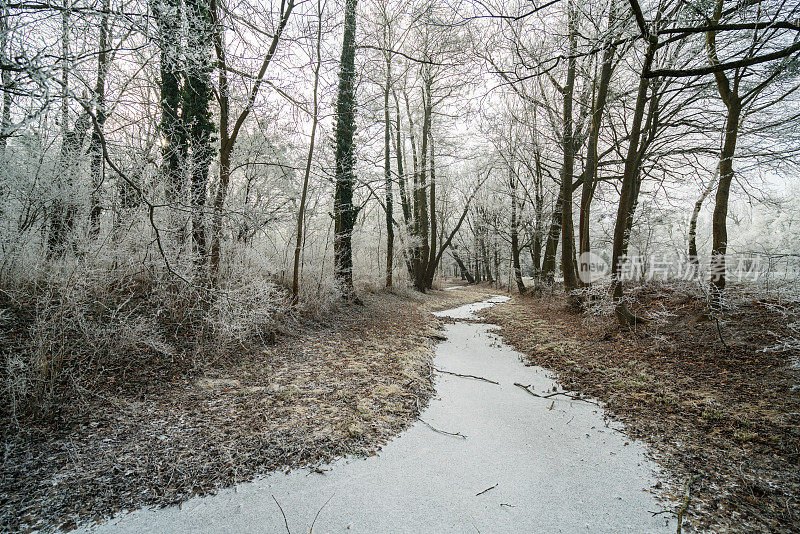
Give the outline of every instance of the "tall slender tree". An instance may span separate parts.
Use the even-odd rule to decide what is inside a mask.
[[[317,0],[317,23],[314,76],[312,95],[312,124],[308,152],[305,167],[300,202],[298,209],[296,236],[294,255],[292,289],[293,299],[295,303],[299,302],[300,268],[303,239],[305,213],[310,175],[314,155],[316,132],[318,124],[319,106],[318,95],[320,72],[322,63],[321,52],[322,30],[322,1]]]
[[[103,128],[107,119],[106,99],[105,95],[106,87],[106,79],[109,68],[109,61],[110,33],[109,22],[110,0],[103,0],[99,30],[98,47],[97,76],[94,90],[95,120],[90,142],[91,168],[90,166],[91,182],[89,221],[89,236],[96,237],[100,232],[100,218],[102,214],[101,192],[105,179],[105,168],[102,151]]]
[[[343,299],[350,301],[357,300],[353,280],[352,236],[359,210],[353,203],[355,175],[354,177],[355,151],[354,143],[356,110],[355,89],[355,50],[356,12],[357,0],[345,0],[344,30],[336,107],[335,157],[334,236],[334,246],[335,278]]]

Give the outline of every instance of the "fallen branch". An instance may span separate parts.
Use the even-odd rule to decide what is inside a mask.
[[[534,397],[545,399],[551,398],[555,396],[563,396],[573,400],[585,402],[600,407],[599,403],[577,396],[562,392],[556,392],[548,394],[542,395],[536,393],[531,389],[532,385],[525,385],[515,382],[514,385],[524,390]]]
[[[725,342],[721,328],[720,321],[717,315],[715,314],[714,313],[714,318],[716,323],[717,331],[719,339],[726,350],[729,350],[729,348],[726,342]]]
[[[499,382],[479,376],[467,374],[462,374],[444,370],[439,369],[434,367],[433,369],[439,373],[448,374],[460,377],[466,378],[470,378],[483,381],[497,385],[499,385]]]
[[[494,485],[476,494],[476,496],[479,496],[486,493],[491,490],[497,487],[499,485],[497,484]]]
[[[467,439],[467,436],[457,432],[455,433],[448,432],[437,428],[432,425],[424,420],[420,417],[418,417],[418,420],[427,426],[432,430],[438,433],[447,435],[460,437],[463,439]],[[419,402],[419,398],[415,396],[415,400],[417,408],[418,414],[421,414],[421,408]]]
[[[451,436],[460,437],[463,439],[467,439],[467,436],[457,432],[455,433],[450,432],[439,429],[422,419],[418,417],[418,420],[427,426],[432,430],[438,433]]]
[[[276,503],[282,515],[287,533],[292,534],[291,533],[286,516],[282,507],[275,497],[271,495],[273,499]]]
[[[313,534],[313,529],[316,522],[322,510],[332,499],[335,494],[334,492],[328,499],[320,508],[317,512],[312,522],[311,526],[309,530],[309,534]]]
[[[677,517],[677,534],[681,534],[682,530],[682,523],[683,517],[685,513],[688,509],[689,503],[691,496],[691,486],[703,475],[697,474],[690,478],[686,485],[684,500],[676,515]]]

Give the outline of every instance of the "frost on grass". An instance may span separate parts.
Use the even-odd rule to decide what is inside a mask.
[[[588,302],[583,313],[565,307],[563,299],[521,297],[483,312],[488,320],[501,326],[503,339],[528,356],[528,362],[557,372],[561,386],[600,399],[610,414],[624,424],[628,433],[649,443],[655,457],[669,475],[661,487],[661,495],[682,503],[686,482],[697,474],[704,475],[694,483],[688,517],[695,525],[710,531],[797,532],[800,527],[800,514],[790,504],[800,492],[800,469],[796,466],[800,421],[800,397],[793,388],[798,382],[798,372],[790,365],[799,355],[793,344],[800,305],[781,299],[755,296],[737,288],[728,288],[729,300],[718,325],[707,313],[703,294],[690,286],[648,284],[631,290],[631,309],[651,319],[647,324],[625,329],[615,326],[603,294]],[[788,342],[776,351],[776,339]]]
[[[173,357],[182,367],[168,367],[169,356],[163,356],[160,368],[131,367],[109,377],[116,386],[105,389],[103,395],[84,397],[79,406],[59,406],[54,419],[5,432],[5,459],[0,476],[0,491],[5,497],[0,513],[2,529],[70,527],[87,520],[101,520],[121,510],[178,503],[194,495],[207,494],[270,470],[314,466],[346,454],[366,455],[374,453],[384,442],[407,426],[432,393],[430,362],[435,321],[424,309],[438,304],[438,295],[428,295],[412,301],[396,294],[366,295],[365,306],[350,306],[277,338],[274,344],[238,346],[225,357],[199,366],[184,365],[177,354]],[[447,306],[457,300],[446,294]],[[132,387],[148,381],[149,387]],[[147,372],[140,376],[131,374],[138,370]],[[468,294],[457,304],[471,300]]]

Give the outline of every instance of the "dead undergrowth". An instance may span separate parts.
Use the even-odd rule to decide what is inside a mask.
[[[68,530],[83,522],[102,520],[121,510],[178,503],[194,495],[206,494],[272,470],[320,465],[342,455],[370,455],[409,424],[433,392],[430,361],[437,322],[427,312],[483,299],[485,292],[467,289],[426,295],[403,291],[364,295],[364,306],[340,307],[317,319],[304,321],[278,335],[272,344],[232,345],[223,356],[206,361],[195,354],[143,348],[126,363],[104,369],[88,383],[95,389],[79,388],[81,395],[61,396],[49,417],[10,422],[11,412],[3,412],[3,462],[0,471],[0,531]],[[21,319],[8,325],[10,340],[27,326]]]
[[[603,401],[611,416],[623,422],[630,434],[649,443],[656,459],[670,476],[663,491],[676,502],[682,501],[686,482],[701,474],[692,485],[692,497],[686,518],[697,528],[718,532],[800,532],[800,376],[790,362],[798,357],[797,351],[763,351],[791,335],[793,311],[773,301],[742,298],[720,317],[720,327],[704,313],[705,303],[698,296],[678,288],[652,285],[636,291],[634,312],[657,319],[634,329],[619,329],[609,316],[595,316],[566,309],[563,296],[521,297],[481,312],[489,321],[501,325],[504,340],[529,356],[529,362],[556,371],[564,388],[585,393]]]

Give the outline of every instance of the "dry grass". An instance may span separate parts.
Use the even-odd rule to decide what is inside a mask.
[[[0,530],[11,531],[61,527],[68,529],[81,522],[106,518],[118,511],[149,505],[169,505],[277,469],[314,466],[346,454],[370,455],[409,424],[433,392],[430,365],[433,335],[439,324],[427,311],[482,299],[481,289],[423,294],[401,292],[365,295],[365,306],[340,307],[321,319],[279,336],[274,344],[255,346],[248,350],[233,348],[225,358],[194,368],[181,358],[172,369],[164,357],[155,369],[140,364],[103,377],[111,384],[96,395],[86,395],[82,407],[60,406],[52,419],[6,429],[3,436],[5,457],[0,475]]]
[[[612,318],[587,315],[566,309],[563,296],[537,298],[521,297],[482,312],[488,320],[501,325],[504,340],[529,356],[529,362],[556,371],[564,388],[584,392],[605,402],[611,415],[626,424],[627,432],[650,443],[654,456],[670,476],[663,493],[669,499],[683,493],[685,482],[696,474],[704,475],[694,485],[689,517],[696,526],[716,532],[800,532],[800,395],[798,370],[789,366],[794,353],[763,352],[763,348],[774,344],[775,336],[790,336],[786,318],[764,301],[742,300],[737,307],[723,315],[721,324],[728,348],[720,342],[715,322],[703,317],[704,301],[684,291],[655,286],[641,290],[636,296],[636,313],[664,317],[636,329],[619,329]]]

